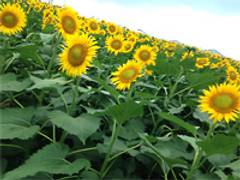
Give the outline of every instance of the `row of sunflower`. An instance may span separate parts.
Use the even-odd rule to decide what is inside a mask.
[[[19,1],[5,2],[2,3],[0,9],[0,32],[8,36],[12,36],[23,31],[27,24],[28,20],[27,14],[32,10],[42,14],[42,29],[43,31],[50,26],[54,27],[59,33],[63,40],[62,51],[59,55],[60,67],[61,71],[65,72],[69,76],[76,77],[86,73],[92,65],[94,59],[98,57],[98,52],[105,48],[109,56],[113,56],[117,58],[123,55],[128,57],[127,61],[122,64],[118,65],[117,70],[111,73],[111,80],[118,90],[123,90],[130,89],[132,84],[139,78],[143,76],[150,76],[157,72],[150,70],[152,66],[158,66],[157,60],[159,55],[169,60],[176,58],[180,61],[194,61],[195,69],[192,71],[200,71],[207,68],[213,70],[220,69],[224,69],[226,76],[224,84],[214,85],[203,91],[204,95],[200,97],[200,107],[202,111],[209,113],[214,121],[220,121],[224,120],[228,122],[237,119],[240,109],[240,75],[239,71],[240,63],[231,59],[223,57],[219,54],[208,51],[203,51],[197,48],[189,47],[183,44],[163,40],[140,33],[132,31],[128,29],[109,22],[102,21],[92,18],[86,18],[81,16],[74,10],[70,7],[62,7],[56,6],[36,0],[17,0]]]

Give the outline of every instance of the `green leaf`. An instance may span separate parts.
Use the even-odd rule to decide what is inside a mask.
[[[162,118],[176,124],[181,127],[183,128],[195,136],[197,133],[197,128],[194,126],[175,116],[165,112],[161,112],[160,111],[159,116]]]
[[[110,94],[108,95],[112,95],[116,100],[118,99],[120,94],[119,93],[116,89],[109,85],[108,84],[106,81],[107,80],[103,80],[99,78],[95,78],[98,83],[102,86],[103,86],[103,88]]]
[[[67,81],[62,77],[51,79],[41,79],[37,77],[31,75],[30,78],[34,83],[34,85],[33,86],[29,88],[29,90],[36,89],[52,88],[53,88],[58,85],[63,85],[68,83],[68,81]]]
[[[113,146],[112,150],[112,154],[115,154],[125,150],[128,148],[125,142],[126,141],[124,141],[120,139],[116,139],[116,140]],[[101,143],[97,144],[97,148],[100,153],[108,153],[110,142],[110,138],[106,137],[104,137],[104,143],[100,144]]]
[[[201,72],[197,73],[197,72],[188,73],[186,77],[189,82],[191,87],[198,90],[199,89],[203,89],[208,87],[208,86],[218,82],[220,82],[222,75],[221,73],[214,71],[204,71],[206,72]]]
[[[238,160],[237,160],[229,164],[222,166],[222,167],[226,168],[226,167],[230,168],[235,171],[240,171],[240,159]]]
[[[57,144],[50,144],[39,150],[28,159],[24,164],[17,168],[9,172],[4,176],[4,180],[16,180],[29,176],[33,176],[39,172],[45,172],[53,174],[66,174],[71,175],[78,172],[83,169],[90,166],[90,164],[88,160],[84,159],[78,159],[73,162],[66,161],[65,158],[69,152],[69,148],[65,145],[60,144],[56,143]]]
[[[129,120],[136,117],[141,117],[143,114],[143,106],[141,104],[137,104],[137,103],[131,100],[126,102],[116,105],[110,107],[106,110],[106,114],[114,118],[121,124],[128,120]]]
[[[201,112],[198,107],[193,114],[193,117],[200,120],[202,122],[208,122],[206,123],[212,122],[211,119],[210,119],[208,114],[204,112]]]
[[[164,74],[168,75],[177,76],[179,74],[180,70],[180,61],[178,60],[173,60],[169,61],[169,59],[165,58],[158,58],[157,61],[157,65],[150,68],[150,69],[154,70],[156,74]]]
[[[70,116],[63,112],[59,111],[54,111],[48,114],[51,122],[57,126],[63,129],[69,133],[75,135],[85,144],[86,139],[94,133],[96,132],[100,125],[100,120],[99,118],[89,114],[83,114],[80,116],[76,118],[74,118]]]
[[[119,137],[120,135],[120,137],[130,141],[131,140],[138,139],[139,137],[138,133],[144,133],[144,127],[145,129],[143,122],[138,120],[139,119],[133,119],[132,121],[128,121],[125,125],[120,127]]]
[[[178,135],[178,137],[187,142],[193,147],[196,152],[198,149],[199,149],[196,143],[197,140],[195,140],[197,139],[189,136],[183,135]]]
[[[81,178],[85,180],[100,180],[100,179],[96,173],[91,171],[83,171],[85,172],[81,173]]]
[[[10,108],[6,109],[1,109],[0,112],[0,117],[1,115],[0,121],[1,131],[0,135],[0,139],[12,139],[16,138],[25,140],[30,138],[38,132],[40,128],[38,125],[32,125],[31,122],[31,118],[33,117],[34,113],[34,109],[32,108],[26,108],[22,109],[18,108]]]
[[[208,157],[209,162],[213,164],[213,165],[218,167],[224,165],[228,164],[237,157],[235,156],[237,155],[231,154],[227,155],[223,154],[214,154]]]
[[[235,152],[239,143],[238,139],[236,137],[232,136],[227,136],[222,134],[218,134],[213,137],[209,139],[203,140],[196,143],[204,150],[207,155],[207,156],[215,154],[230,154]]]
[[[187,146],[189,145],[178,138],[174,138],[167,141],[158,141],[156,145],[155,146],[158,150],[165,158],[176,159],[181,157],[185,157],[183,158],[190,160],[193,158],[193,154],[187,152]]]
[[[209,174],[211,173],[204,174],[200,171],[199,170],[192,176],[191,180],[219,180],[219,178],[214,174]]]
[[[1,126],[1,130],[0,139],[12,139],[16,138],[25,140],[28,139],[34,135],[39,131],[40,127],[36,125],[29,126],[27,127],[14,124],[7,123],[9,124],[0,124]]]
[[[223,168],[229,168],[235,172],[232,173],[236,176],[240,177],[240,159],[239,159],[235,161],[226,165],[220,166]]]
[[[162,151],[158,149],[159,147],[154,146],[149,140],[149,136],[148,136],[145,134],[140,134],[139,132],[139,136],[146,144],[146,146],[141,146],[141,151],[146,154],[146,152],[148,152],[155,155],[157,157],[153,157],[157,162],[159,161],[166,160],[167,164],[172,167],[175,166],[185,166],[186,164],[185,160],[180,159],[176,158],[172,159],[172,157],[169,158],[170,154],[170,151],[167,151],[169,150],[163,147],[163,154]],[[162,146],[164,146],[163,144]],[[160,164],[162,164],[161,162]]]
[[[21,44],[16,46],[15,49],[18,50],[16,51],[20,53],[21,57],[26,59],[28,58],[32,58],[30,59],[36,60],[37,58],[37,52],[38,48],[37,45],[29,43],[23,43]]]
[[[10,73],[6,74],[0,75],[0,84],[1,82],[0,88],[0,92],[6,91],[19,92],[27,88],[31,83],[29,79],[27,79],[23,81],[17,81],[16,75],[12,73]]]
[[[41,39],[44,44],[46,44],[51,42],[54,36],[54,34],[53,34],[39,33]]]

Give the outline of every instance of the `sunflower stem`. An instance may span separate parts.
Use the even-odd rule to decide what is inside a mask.
[[[187,178],[185,179],[190,180],[192,176],[195,172],[202,164],[201,158],[202,158],[203,151],[200,147],[196,152],[194,156],[194,159],[190,170],[187,175]],[[216,123],[212,123],[214,124],[210,124],[210,126],[206,136],[206,139],[209,139],[213,133],[216,126]]]
[[[107,154],[105,157],[104,161],[100,170],[100,174],[101,178],[105,178],[103,177],[107,174],[106,173],[105,171],[108,165],[109,161],[112,151],[115,141],[116,141],[119,129],[120,129],[118,125],[117,127],[117,120],[115,119],[113,119],[114,122],[113,127],[112,134],[111,138],[110,143]]]
[[[57,39],[60,39],[56,37],[58,36],[58,33],[55,33],[52,40],[51,51],[52,49],[52,57],[47,67],[47,73],[48,71],[50,77],[51,73],[51,70],[55,60],[57,56],[56,48],[57,44]]]

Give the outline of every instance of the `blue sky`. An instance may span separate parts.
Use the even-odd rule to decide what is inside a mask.
[[[240,0],[54,0],[54,3],[62,5],[65,4],[71,6],[83,16],[90,17],[94,17],[100,20],[104,20],[118,24],[129,28],[133,30],[139,30],[139,29],[148,34],[166,40],[175,40],[188,45],[198,47],[202,49],[214,49],[220,52],[225,56],[238,60],[240,60],[240,48],[239,44],[240,40]]]
[[[232,15],[240,14],[240,0],[99,0],[102,2],[106,2],[106,1],[119,3],[120,4],[138,6],[153,4],[165,6],[190,6],[195,9],[201,10],[210,11],[221,14]]]

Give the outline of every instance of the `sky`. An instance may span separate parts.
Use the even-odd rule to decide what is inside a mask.
[[[83,16],[90,17],[94,17],[100,20],[106,20],[129,28],[133,30],[141,30],[150,35],[167,40],[175,40],[185,44],[195,46],[204,49],[213,49],[218,51],[225,56],[238,60],[240,60],[240,0],[52,0],[56,4],[63,5],[65,4],[71,6]]]

